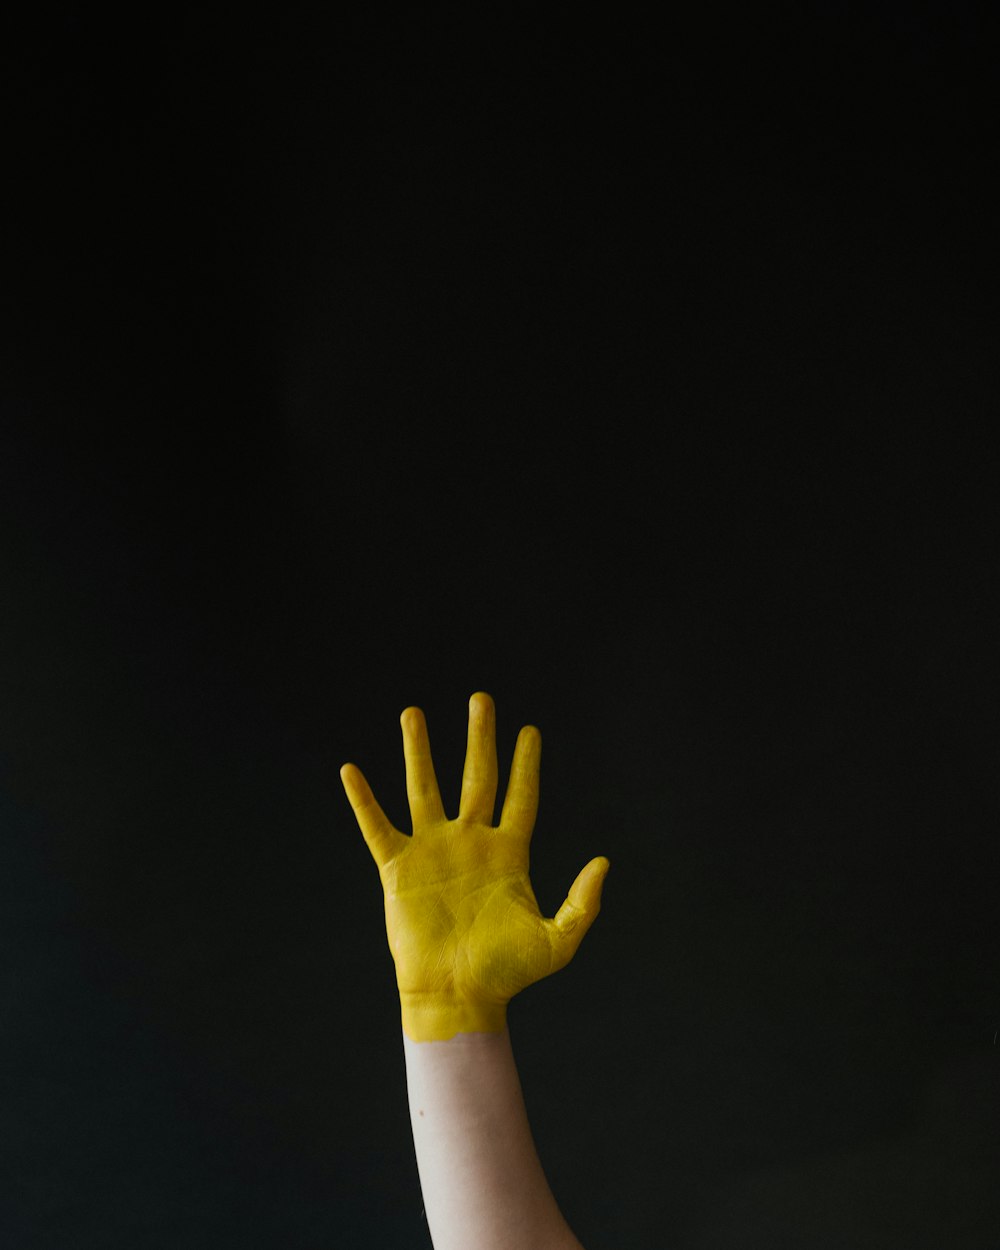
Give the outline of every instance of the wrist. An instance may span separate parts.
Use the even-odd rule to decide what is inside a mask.
[[[400,999],[402,1028],[407,1037],[416,1042],[449,1040],[459,1033],[503,1033],[506,1027],[507,1004],[473,999],[462,999],[431,993],[401,992]]]

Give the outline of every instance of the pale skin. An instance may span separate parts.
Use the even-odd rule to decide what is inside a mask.
[[[497,789],[495,710],[490,695],[479,691],[470,698],[469,733],[458,818],[448,821],[435,778],[425,718],[419,708],[409,707],[400,716],[413,835],[409,837],[390,824],[358,767],[345,763],[340,774],[359,825],[379,870],[384,892],[387,930],[399,986],[410,1116],[426,1215],[436,1250],[583,1250],[559,1209],[542,1170],[529,1125],[506,1022],[506,1004],[515,992],[568,964],[598,912],[608,861],[600,856],[584,866],[554,919],[542,917],[528,878],[528,850],[538,808],[541,734],[531,725],[519,733],[500,824],[492,826]]]

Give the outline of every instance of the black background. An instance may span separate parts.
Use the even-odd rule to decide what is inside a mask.
[[[573,963],[511,1004],[511,1034],[541,1159],[563,1212],[587,1248],[984,1247],[1000,1245],[1000,953],[998,893],[996,286],[992,270],[995,47],[975,6],[809,4],[583,17],[576,5],[313,17],[143,10],[142,18],[49,10],[5,34],[3,407],[0,452],[0,719],[3,1019],[0,1239],[12,1248],[429,1246],[410,1134],[397,1003],[378,881],[336,773],[348,759],[361,767],[393,822],[409,830],[398,715],[410,703],[425,709],[446,811],[456,811],[471,693],[487,689],[497,702],[501,801],[518,728],[538,724],[545,744],[532,880],[549,916],[589,857],[612,859],[602,912]]]

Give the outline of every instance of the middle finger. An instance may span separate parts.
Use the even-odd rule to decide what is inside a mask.
[[[468,821],[492,826],[498,783],[498,769],[495,736],[495,707],[492,699],[486,692],[477,692],[470,698],[467,752],[463,774],[459,818]]]

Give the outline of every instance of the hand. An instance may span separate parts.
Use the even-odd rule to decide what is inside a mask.
[[[490,695],[480,691],[471,697],[467,748],[458,818],[447,821],[434,772],[425,720],[420,708],[408,707],[401,715],[407,790],[414,834],[409,838],[390,824],[359,769],[348,763],[339,772],[362,833],[378,867],[384,893],[387,935],[396,970],[404,1030],[413,1041],[445,1040],[460,1032],[503,1032],[508,1001],[520,990],[567,965],[600,910],[600,896],[610,862],[602,856],[591,860],[578,875],[554,919],[542,917],[529,880],[529,846],[538,808],[541,735],[535,726],[522,727],[517,742],[500,826],[492,827],[498,780],[494,706]]]

